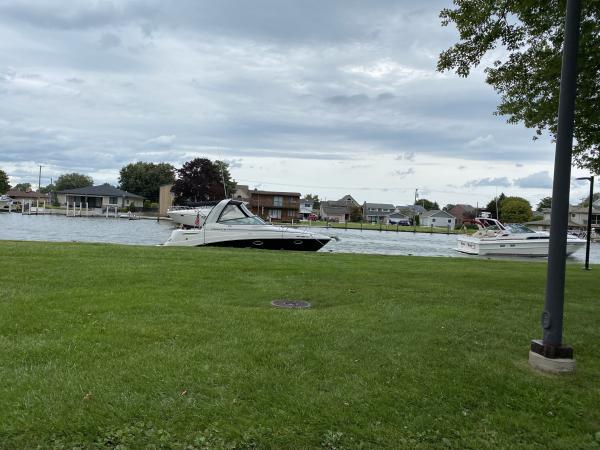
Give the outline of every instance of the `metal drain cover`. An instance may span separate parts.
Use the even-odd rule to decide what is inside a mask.
[[[296,300],[285,300],[282,299],[278,300],[271,301],[271,305],[278,308],[299,309],[306,309],[311,308],[311,304],[309,302]]]

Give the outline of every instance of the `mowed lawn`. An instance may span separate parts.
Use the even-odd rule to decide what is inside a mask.
[[[574,346],[578,366],[575,374],[563,376],[538,375],[526,363],[530,339],[542,337],[539,319],[543,306],[546,264],[527,262],[314,253],[310,254],[210,248],[171,248],[84,244],[9,242],[0,242],[0,448],[35,448],[266,448],[270,449],[343,448],[600,448],[600,266],[587,273],[577,263],[568,266],[565,317],[565,340]],[[280,310],[269,305],[273,299],[297,299],[312,302],[311,310]]]

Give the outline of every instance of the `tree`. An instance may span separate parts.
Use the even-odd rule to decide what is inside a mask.
[[[154,202],[158,201],[159,195],[159,189],[161,185],[172,184],[175,180],[175,167],[167,163],[136,162],[128,164],[120,169],[119,184],[120,189],[140,195]]]
[[[502,200],[500,207],[500,220],[503,222],[517,222],[515,223],[525,222],[531,220],[532,214],[531,204],[526,199],[519,197],[507,197]]]
[[[502,97],[495,114],[507,116],[509,123],[523,123],[526,127],[535,129],[535,139],[545,131],[556,137],[562,49],[565,17],[565,0],[532,1],[528,0],[498,1],[486,0],[454,0],[455,9],[444,8],[440,14],[443,27],[454,23],[459,33],[459,42],[441,53],[438,62],[438,71],[453,70],[460,76],[467,77],[472,68],[478,66],[486,54],[497,47],[503,47],[509,53],[504,59],[495,61],[485,68],[486,80]],[[581,33],[577,66],[579,71],[577,83],[577,94],[574,135],[576,143],[573,151],[574,163],[580,167],[585,167],[596,173],[600,173],[600,113],[597,94],[600,90],[600,1],[583,1],[581,8]]]
[[[214,200],[220,200],[225,198],[225,194],[223,186],[222,176],[225,176],[225,185],[230,185],[236,182],[231,179],[228,171],[221,173],[218,165],[205,158],[197,158],[183,164],[182,168],[177,170],[178,177],[173,186],[172,191],[175,195],[175,204],[182,204],[196,202]]]
[[[0,168],[0,194],[3,194],[7,192],[11,188],[7,174],[2,170]]]
[[[588,207],[589,205],[589,195],[588,195],[580,202],[579,206],[584,207]],[[593,198],[592,203],[600,199],[600,192],[597,192],[593,194]]]
[[[53,184],[49,184],[49,185],[41,187],[38,191],[39,193],[46,194],[50,193],[55,191],[55,185]]]
[[[235,192],[237,187],[237,183],[232,179],[229,170],[229,164],[223,161],[217,160],[214,163],[220,175],[221,175],[222,181],[225,180],[226,196],[231,198]]]
[[[363,214],[361,206],[357,206],[353,208],[352,209],[350,213],[350,217],[349,217],[351,222],[358,222],[362,221],[363,217]]]
[[[498,204],[498,209],[502,210],[501,209],[501,206],[502,202],[506,197],[504,193],[501,193],[499,196],[495,197],[488,203],[486,207],[486,211],[490,212],[492,218],[496,218],[500,216],[499,215],[496,207]]]
[[[427,210],[439,210],[439,206],[437,202],[433,202],[423,198],[424,199],[420,199],[415,202],[415,205],[420,205]]]
[[[320,203],[319,196],[316,194],[307,194],[306,196],[305,194],[305,199],[314,201],[313,202],[313,209],[317,210],[320,209]]]
[[[19,183],[13,188],[16,190],[25,192],[30,191],[31,191],[32,188],[31,183]]]
[[[93,179],[89,176],[77,173],[67,173],[59,176],[55,183],[55,187],[56,191],[60,191],[79,188],[84,187],[93,186]]]
[[[443,211],[449,212],[450,210],[456,206],[457,205],[451,204],[447,204],[447,205],[443,207]]]
[[[543,197],[539,202],[536,209],[537,212],[540,212],[544,209],[551,208],[552,197]]]

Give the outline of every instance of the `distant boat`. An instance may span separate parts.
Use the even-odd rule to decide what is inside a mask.
[[[14,208],[16,204],[13,199],[5,195],[1,195],[3,196],[0,196],[0,212],[9,212]]]
[[[265,223],[262,219],[252,213],[243,202],[237,200],[225,199],[212,208],[198,227],[190,229],[175,229],[164,245],[169,246],[209,246],[255,248],[279,250],[317,251],[333,238],[312,232],[277,226]]]
[[[498,220],[487,217],[479,217],[464,223],[472,223],[478,226],[478,231],[471,235],[462,235],[458,237],[458,251],[469,254],[478,255],[535,256],[548,256],[550,234],[545,232],[536,232],[521,224],[503,224]],[[567,235],[566,256],[570,255],[584,246],[586,241],[575,236]]]

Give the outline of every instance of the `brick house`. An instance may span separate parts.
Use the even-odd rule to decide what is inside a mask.
[[[448,212],[456,218],[456,225],[461,226],[465,220],[472,219],[476,218],[477,210],[473,206],[465,204],[458,204],[451,208]]]
[[[289,221],[298,219],[300,210],[300,193],[291,192],[263,191],[255,189],[249,192],[250,196],[249,204],[253,213],[265,219],[269,219],[273,221]]]

